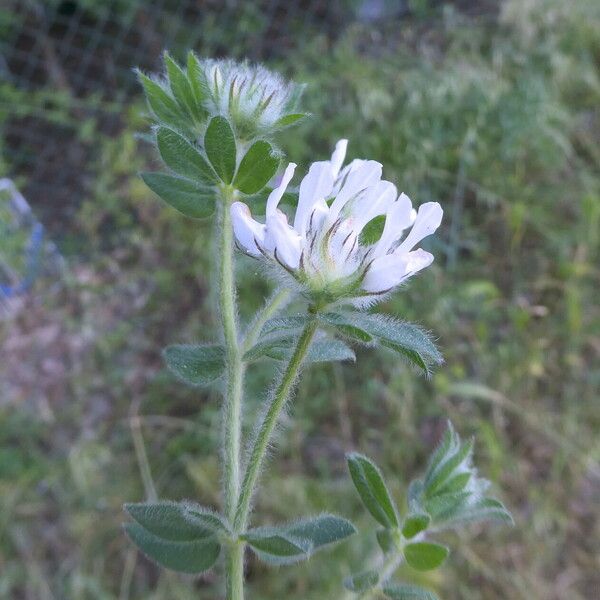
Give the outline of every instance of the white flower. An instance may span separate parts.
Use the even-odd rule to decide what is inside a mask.
[[[296,164],[289,164],[278,187],[273,190],[267,200],[265,224],[253,220],[247,205],[236,201],[231,208],[234,231],[239,247],[249,255],[263,257],[282,267],[304,286],[312,296],[328,302],[346,298],[360,303],[386,293],[432,263],[433,255],[421,249],[413,250],[421,240],[435,232],[441,222],[443,211],[438,203],[424,203],[416,213],[407,194],[398,194],[394,184],[381,179],[382,164],[368,160],[355,160],[342,169],[348,141],[340,139],[330,160],[313,163],[300,184],[298,204],[292,226],[278,205],[294,173]],[[359,239],[366,224],[381,215],[385,215],[385,224],[380,238],[376,243],[365,245]]]

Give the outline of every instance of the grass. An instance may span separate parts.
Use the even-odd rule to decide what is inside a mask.
[[[594,541],[599,536],[600,312],[598,306],[600,225],[599,120],[600,13],[592,0],[563,4],[550,0],[505,3],[498,18],[469,19],[454,11],[428,13],[427,22],[416,19],[374,43],[369,29],[356,25],[332,43],[316,37],[278,67],[310,84],[305,99],[315,119],[280,142],[297,163],[326,156],[337,137],[351,137],[350,154],[381,160],[387,177],[419,203],[438,199],[446,209],[443,231],[433,246],[437,263],[381,308],[434,330],[447,363],[427,382],[388,355],[361,351],[356,365],[314,367],[303,381],[257,503],[255,518],[264,524],[332,508],[356,521],[361,533],[350,542],[304,565],[273,571],[250,558],[248,565],[249,598],[317,599],[341,597],[341,579],[364,562],[374,543],[368,534],[370,525],[345,473],[343,452],[355,448],[377,459],[399,500],[409,479],[419,473],[448,416],[463,436],[476,434],[478,465],[515,516],[514,529],[478,529],[446,539],[454,550],[446,566],[434,576],[404,575],[437,590],[443,599],[585,599],[600,587]],[[120,531],[122,503],[153,494],[141,474],[148,466],[158,495],[218,505],[219,473],[217,459],[219,392],[184,389],[167,375],[159,359],[162,344],[206,339],[213,324],[206,276],[212,243],[206,226],[184,221],[153,199],[135,174],[153,160],[132,135],[143,126],[135,105],[123,135],[100,142],[92,192],[79,209],[76,223],[61,236],[72,255],[68,277],[61,289],[28,300],[17,315],[0,326],[0,598],[124,599],[217,598],[219,573],[194,581],[160,571],[134,552]],[[269,288],[250,259],[239,260],[243,318],[261,303]],[[248,379],[249,418],[273,372],[272,364],[251,369]],[[138,414],[145,453],[136,452],[132,435]]]

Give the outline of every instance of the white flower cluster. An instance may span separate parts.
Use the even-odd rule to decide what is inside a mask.
[[[266,131],[278,128],[278,121],[296,110],[296,105],[303,90],[303,86],[287,81],[280,76],[263,67],[229,60],[221,60],[207,59],[202,62],[208,94],[205,103],[209,112],[213,114],[229,115],[238,127],[248,125],[260,131]]]
[[[381,179],[382,165],[376,161],[356,159],[342,169],[348,140],[339,140],[330,161],[314,162],[300,184],[298,205],[292,226],[278,205],[294,173],[296,164],[288,164],[280,184],[268,196],[265,224],[253,219],[246,204],[236,201],[231,208],[232,220],[238,245],[249,255],[266,258],[282,267],[314,295],[323,294],[333,300],[345,297],[359,302],[373,300],[376,296],[385,294],[433,262],[433,255],[421,249],[412,250],[421,240],[435,232],[441,222],[443,211],[438,203],[425,203],[415,212],[407,195],[399,195],[393,183]],[[385,222],[380,239],[374,244],[363,245],[359,239],[366,224],[381,215],[385,215]]]

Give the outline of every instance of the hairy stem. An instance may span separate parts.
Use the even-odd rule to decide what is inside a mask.
[[[238,332],[235,283],[234,285],[233,234],[230,212],[230,206],[235,196],[235,190],[223,186],[218,204],[219,216],[217,223],[216,235],[219,242],[218,258],[219,264],[218,280],[219,284],[218,297],[226,357],[226,387],[223,408],[223,492],[225,513],[230,521],[234,520],[240,485],[241,410],[244,370]],[[243,600],[243,545],[236,543],[229,548],[226,562],[227,600]]]
[[[362,593],[358,598],[360,600],[373,600],[385,597],[382,590],[382,585],[388,581],[403,561],[403,556],[402,552],[396,552],[388,557],[379,571],[380,579],[379,585]],[[356,598],[355,594],[353,597]]]
[[[291,296],[291,290],[284,288],[272,294],[274,295],[267,301],[263,310],[259,312],[247,331],[244,339],[243,348],[244,353],[251,349],[256,342],[263,327],[268,320],[280,309],[284,306]]]
[[[317,321],[314,316],[306,324],[301,334],[295,349],[282,376],[273,396],[270,404],[256,435],[246,469],[241,489],[240,497],[234,522],[235,531],[242,533],[246,528],[250,510],[250,504],[262,465],[274,430],[281,412],[295,383],[300,368],[309,348],[317,327]]]

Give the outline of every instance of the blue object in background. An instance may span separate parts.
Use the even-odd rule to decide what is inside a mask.
[[[7,236],[14,235],[18,232],[26,232],[25,239],[22,250],[25,259],[24,266],[20,271],[14,269],[6,259],[0,272],[0,300],[7,300],[26,293],[30,290],[47,262],[57,264],[62,268],[62,258],[54,245],[45,239],[45,230],[43,224],[36,220],[28,203],[17,189],[12,180],[6,178],[0,180],[0,206],[3,210],[4,217],[8,216],[9,222],[0,223],[3,227],[0,231],[0,235]],[[0,237],[0,261],[3,253],[2,241]],[[47,261],[47,257],[53,260]]]

